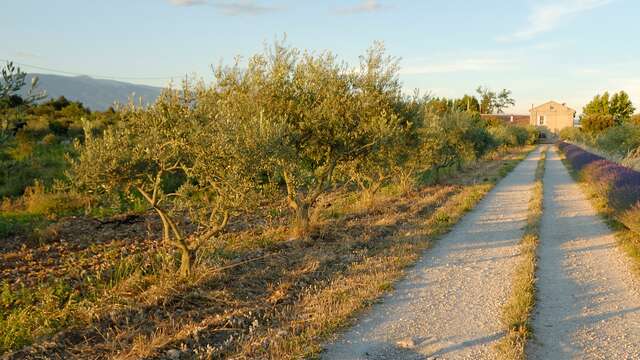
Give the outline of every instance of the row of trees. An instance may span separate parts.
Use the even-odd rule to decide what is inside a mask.
[[[84,144],[77,143],[79,157],[73,161],[70,177],[76,186],[103,199],[114,199],[123,194],[132,199],[141,198],[156,212],[163,224],[164,239],[180,249],[182,256],[180,273],[188,274],[197,245],[224,231],[230,217],[253,209],[261,203],[284,197],[291,211],[292,232],[296,236],[305,236],[310,230],[310,215],[319,197],[339,181],[353,181],[370,197],[389,178],[407,179],[419,174],[470,161],[503,143],[526,141],[528,131],[497,124],[503,131],[492,130],[476,113],[451,111],[443,115],[430,112],[430,98],[404,97],[398,77],[398,61],[386,54],[382,44],[376,44],[361,58],[359,67],[353,70],[329,53],[314,55],[276,44],[273,48],[251,58],[246,66],[219,67],[215,73],[216,81],[210,86],[185,82],[181,90],[166,90],[156,104],[147,109],[129,107],[120,113],[121,120],[97,137],[87,128]],[[194,233],[185,234],[179,225],[184,214],[198,227]],[[510,131],[526,136],[508,136]]]
[[[462,97],[457,99],[437,98],[431,98],[428,102],[428,106],[431,111],[440,114],[453,111],[464,112],[471,112],[485,114],[502,114],[507,107],[515,105],[515,101],[512,97],[512,92],[506,89],[496,92],[485,87],[480,86],[476,90],[478,97],[466,94]]]

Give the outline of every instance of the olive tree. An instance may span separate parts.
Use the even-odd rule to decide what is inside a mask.
[[[87,128],[84,143],[76,142],[79,157],[73,161],[69,175],[75,185],[97,196],[105,196],[121,193],[131,196],[141,196],[162,221],[164,241],[175,245],[181,252],[180,274],[187,275],[190,271],[192,255],[196,247],[189,242],[182,231],[176,218],[172,213],[173,207],[173,200],[176,194],[176,185],[171,189],[167,184],[172,177],[183,176],[188,159],[186,150],[188,146],[190,101],[188,96],[177,91],[166,90],[156,103],[148,109],[131,106],[123,110],[121,122],[105,130],[101,136],[97,137]]]
[[[234,110],[224,106],[221,94],[215,89],[201,88],[198,92],[196,105],[194,111],[196,120],[189,139],[188,155],[190,160],[185,169],[189,181],[180,190],[180,202],[188,211],[192,220],[199,226],[201,242],[223,232],[232,214],[253,209],[268,191],[271,185],[265,175],[268,170],[268,154],[274,147],[273,141],[278,140],[278,128],[272,126],[261,116],[242,118]]]
[[[10,120],[9,114],[13,113],[17,118],[24,109],[24,108],[46,97],[45,91],[38,91],[38,77],[33,77],[29,86],[25,93],[24,89],[27,84],[26,77],[28,75],[12,62],[8,62],[0,70],[0,111],[3,111],[0,115],[0,143],[6,141],[10,135],[9,131],[16,119]],[[11,112],[2,110],[11,109],[15,109]]]
[[[214,88],[219,98],[217,105],[221,112],[232,114],[236,121],[246,121],[253,118],[261,118],[277,137],[265,158],[273,180],[281,180],[285,190],[287,202],[293,214],[293,229],[296,236],[308,233],[310,213],[318,198],[333,184],[336,167],[347,162],[368,157],[376,150],[377,145],[393,134],[402,121],[394,107],[399,93],[396,78],[397,68],[395,64],[384,57],[382,45],[377,45],[362,58],[360,68],[353,69],[340,62],[331,53],[311,54],[276,44],[273,48],[264,53],[253,56],[245,67],[237,65],[227,68],[219,67]]]
[[[388,150],[408,123],[400,111],[401,97],[400,85],[397,79],[397,61],[385,56],[383,46],[376,43],[360,60],[360,68],[352,70],[339,63],[330,53],[317,57],[305,55],[297,65],[292,78],[295,91],[302,96],[298,109],[299,116],[286,118],[287,133],[283,142],[285,151],[279,159],[287,189],[288,203],[295,212],[295,229],[298,234],[305,234],[309,228],[309,213],[320,195],[333,183],[333,173],[337,166],[353,162],[356,178],[362,179],[369,174],[375,174],[366,185],[377,186],[386,176],[384,166],[374,166],[374,161],[384,155],[395,156]],[[286,155],[297,153],[299,160]]]
[[[185,82],[181,90],[166,90],[155,104],[148,109],[132,106],[122,112],[121,121],[103,132],[102,136],[96,137],[88,130],[84,144],[76,143],[80,156],[74,161],[70,175],[76,184],[98,195],[107,196],[111,193],[138,195],[157,213],[163,225],[163,239],[176,246],[181,252],[180,274],[189,275],[195,253],[201,244],[224,231],[232,213],[252,208],[260,198],[262,189],[269,185],[261,176],[267,163],[266,151],[274,146],[269,142],[279,137],[273,132],[279,130],[259,116],[243,117],[230,107],[224,105],[224,95],[217,87],[208,88],[201,84],[193,86]],[[186,217],[189,222],[195,225],[195,231],[185,234],[178,219]]]

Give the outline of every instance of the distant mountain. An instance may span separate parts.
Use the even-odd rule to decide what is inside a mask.
[[[136,104],[141,96],[143,103],[153,103],[159,95],[162,89],[158,87],[134,84],[118,81],[111,80],[95,79],[88,76],[79,76],[75,77],[46,74],[34,74],[28,74],[28,84],[30,84],[33,76],[39,77],[39,84],[38,89],[45,90],[48,98],[56,98],[63,96],[70,100],[79,101],[92,110],[102,111],[107,109],[115,103],[126,104],[133,94]]]

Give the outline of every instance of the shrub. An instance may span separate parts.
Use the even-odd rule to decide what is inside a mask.
[[[69,128],[72,124],[72,120],[64,118],[63,119],[59,119],[51,120],[49,123],[49,127],[50,131],[56,135],[61,136],[67,136]]]
[[[622,124],[624,125],[615,126],[607,129],[598,135],[595,142],[596,147],[601,150],[616,157],[622,158],[626,156],[634,150],[640,147],[640,125],[628,124]]]
[[[532,145],[537,143],[539,139],[541,134],[541,130],[535,126],[531,125],[529,125],[524,128],[527,132],[528,136],[526,144],[531,145]]]
[[[430,115],[425,124],[421,136],[422,145],[419,149],[417,155],[421,157],[431,169],[444,168],[475,160],[491,149],[495,148],[496,142],[477,115],[464,112],[451,112],[441,116]]]
[[[83,208],[84,202],[80,196],[72,193],[67,193],[59,191],[47,192],[42,183],[37,181],[31,186],[27,187],[22,198],[26,211],[31,214],[39,215],[43,215],[49,218],[55,218],[73,213]]]
[[[597,134],[615,125],[615,120],[613,116],[614,115],[595,113],[596,114],[585,115],[582,117],[581,122],[582,129],[586,132],[593,135]]]
[[[263,118],[258,116],[241,119],[232,108],[227,112],[220,110],[219,94],[185,84],[182,90],[166,89],[154,105],[148,108],[129,107],[122,112],[122,122],[105,130],[101,137],[97,137],[87,128],[84,145],[76,141],[79,157],[72,161],[70,176],[75,187],[106,201],[123,197],[132,204],[141,201],[157,214],[163,225],[163,240],[177,247],[181,254],[180,275],[188,275],[197,249],[204,239],[218,234],[226,226],[230,211],[243,206],[248,207],[257,182],[261,162],[265,159],[264,151],[276,146],[262,141],[270,138],[267,134],[271,129]],[[186,211],[190,216],[189,221],[196,224],[202,237],[186,235],[179,223]]]
[[[50,133],[50,134],[45,135],[42,140],[42,143],[45,145],[49,145],[53,144],[57,142],[57,138],[56,135]]]
[[[582,142],[583,136],[582,132],[581,132],[580,128],[572,127],[567,127],[560,130],[559,135],[560,139],[575,142]]]
[[[530,136],[529,132],[524,128],[518,126],[504,125],[499,126],[493,126],[488,129],[492,135],[500,145],[511,146],[522,146],[528,143]]]
[[[620,220],[623,224],[636,233],[640,234],[640,201],[632,207],[627,210],[620,216]]]

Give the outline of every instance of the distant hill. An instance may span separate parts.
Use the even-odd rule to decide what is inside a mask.
[[[28,75],[28,83],[29,85],[33,76],[39,77],[39,85],[37,89],[46,90],[48,98],[56,98],[63,96],[70,100],[79,101],[92,110],[102,111],[107,109],[116,102],[123,104],[127,103],[132,95],[135,94],[135,101],[142,97],[144,103],[153,103],[159,95],[162,89],[158,87],[134,84],[118,81],[111,80],[95,79],[88,76],[79,76],[75,77],[46,74],[34,74]]]

